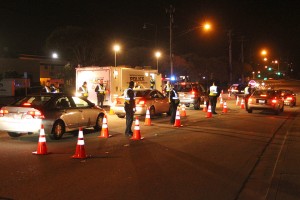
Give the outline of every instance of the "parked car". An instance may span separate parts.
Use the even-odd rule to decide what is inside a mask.
[[[297,102],[296,95],[292,90],[284,89],[279,89],[281,95],[284,99],[284,104],[289,106],[291,107],[296,106],[296,100]]]
[[[136,110],[135,115],[145,115],[147,111],[148,107],[149,108],[150,116],[151,117],[155,116],[156,114],[165,113],[170,114],[170,107],[168,98],[163,95],[162,93],[155,89],[134,89],[135,96]],[[112,109],[116,115],[120,118],[124,118],[125,116],[124,101],[124,94],[120,95],[122,96],[117,97],[114,104],[115,104],[112,108]]]
[[[25,133],[39,133],[42,125],[44,126],[45,133],[50,135],[51,139],[60,139],[65,132],[74,131],[80,128],[94,127],[95,130],[101,130],[103,118],[105,114],[105,111],[89,101],[82,98],[60,93],[51,94],[53,93],[46,93],[39,95],[29,95],[13,103],[1,108],[0,113],[0,131],[6,131],[12,137],[18,137]]]
[[[284,111],[284,101],[282,97],[281,96],[280,91],[270,89],[268,90],[255,90],[249,98],[247,102],[247,106],[246,106],[248,113],[252,113],[253,110],[270,110],[275,112],[275,114],[279,114],[279,113]]]
[[[200,109],[200,105],[204,103],[207,99],[208,98],[204,88],[200,83],[196,82],[179,82],[174,85],[175,90],[177,90],[181,106],[183,104],[187,107],[193,106],[195,110],[196,110]]]

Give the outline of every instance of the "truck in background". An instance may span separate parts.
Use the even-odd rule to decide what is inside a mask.
[[[115,98],[122,94],[124,90],[128,87],[130,81],[134,81],[140,88],[150,88],[150,81],[152,77],[155,81],[154,88],[160,91],[162,91],[161,79],[161,75],[157,73],[157,70],[145,69],[140,69],[132,68],[124,66],[115,67],[111,66],[102,67],[96,66],[92,66],[90,67],[86,67],[76,68],[76,90],[78,90],[82,85],[85,80],[88,86],[88,90],[89,94],[88,99],[89,100],[97,105],[97,96],[95,92],[96,87],[99,79],[103,79],[104,84],[106,88],[106,93],[104,103],[104,105],[110,105],[114,102]]]

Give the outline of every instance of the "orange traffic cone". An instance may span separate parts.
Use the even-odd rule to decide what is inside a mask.
[[[243,109],[245,109],[245,105],[244,100],[242,97],[240,108]]]
[[[181,118],[182,117],[186,117],[186,114],[185,105],[182,105],[180,113]]]
[[[204,103],[203,112],[207,112],[207,104],[205,100]]]
[[[177,109],[176,113],[176,117],[175,120],[174,127],[181,127],[182,125],[181,124],[179,111]]]
[[[72,157],[72,158],[76,158],[80,159],[88,157],[87,156],[85,152],[84,141],[83,135],[83,131],[81,127],[79,130],[79,131],[77,144],[75,153]]]
[[[144,138],[142,137],[141,136],[139,123],[139,120],[137,116],[136,118],[134,130],[133,136],[129,139],[136,140],[140,140]]]
[[[237,95],[236,104],[238,107],[240,104],[239,97]]]
[[[220,99],[220,108],[223,108],[223,100],[221,96]]]
[[[211,106],[210,104],[208,107],[208,109],[207,113],[206,118],[211,118],[212,117]]]
[[[226,101],[224,101],[222,113],[227,113],[228,109],[227,111],[227,105]]]
[[[44,129],[44,125],[42,123],[40,131],[38,144],[37,151],[33,152],[32,153],[32,154],[39,155],[44,155],[48,154],[47,151],[46,138]]]
[[[101,135],[97,137],[102,138],[108,138],[112,136],[110,135],[109,134],[107,122],[107,119],[106,114],[103,119],[102,128],[100,134]]]
[[[149,108],[148,108],[146,112],[145,124],[144,125],[149,126],[153,125],[151,124],[151,120]]]

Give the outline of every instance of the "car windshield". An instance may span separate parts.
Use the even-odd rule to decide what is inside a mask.
[[[12,105],[17,106],[22,106],[26,103],[27,103],[33,106],[38,106],[45,105],[51,98],[51,96],[28,96],[24,98],[19,100],[12,104]]]

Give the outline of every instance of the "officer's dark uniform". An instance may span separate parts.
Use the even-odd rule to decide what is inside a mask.
[[[217,100],[220,94],[219,88],[213,83],[213,84],[210,88],[209,97],[209,101],[211,106],[211,110],[212,114],[217,114],[215,110],[216,110],[216,108]]]
[[[95,89],[95,91],[97,94],[97,104],[101,107],[103,108],[103,104],[105,97],[105,88],[103,84],[98,84]]]
[[[175,119],[177,110],[177,106],[179,105],[179,100],[177,92],[172,87],[171,85],[171,91],[170,89],[169,94],[170,110],[171,114],[170,123],[173,124],[175,123]]]
[[[132,126],[135,109],[135,100],[133,88],[134,86],[134,82],[132,81],[130,81],[129,86],[129,88],[125,90],[124,94],[125,102],[126,121],[126,125],[125,134],[127,136],[132,136],[133,133],[131,129]]]

